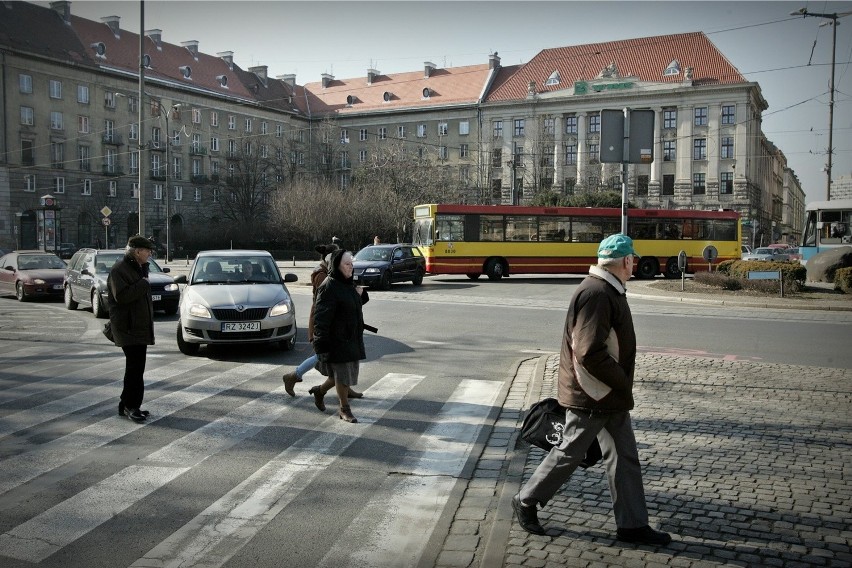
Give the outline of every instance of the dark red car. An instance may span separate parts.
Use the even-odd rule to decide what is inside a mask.
[[[0,258],[0,295],[7,295],[14,294],[17,299],[21,301],[37,297],[50,297],[62,299],[64,290],[64,276],[66,263],[53,253],[36,250],[22,250],[8,253]]]

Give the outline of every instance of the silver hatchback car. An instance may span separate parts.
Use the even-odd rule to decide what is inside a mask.
[[[297,331],[294,305],[285,283],[297,282],[297,275],[288,273],[282,278],[271,253],[259,250],[213,250],[199,252],[188,276],[180,276],[174,280],[179,284],[185,284],[181,294],[176,338],[180,352],[189,355],[196,354],[202,344],[273,343],[286,350],[294,349]]]

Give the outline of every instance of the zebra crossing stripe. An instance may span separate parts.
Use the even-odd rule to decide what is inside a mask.
[[[332,415],[318,426],[323,431],[315,436],[305,436],[264,465],[248,478],[134,563],[130,568],[175,568],[186,566],[197,568],[209,568],[222,566],[272,520],[342,453],[367,430],[363,425],[352,426]],[[425,377],[419,375],[388,374],[366,390],[369,395],[358,402],[358,422],[368,424],[376,422]]]
[[[0,479],[0,496],[20,485],[71,461],[84,453],[103,446],[144,426],[127,420],[118,420],[114,415],[106,419],[41,445],[30,451],[5,459],[2,464],[3,475]],[[270,371],[279,369],[279,365],[263,364],[243,364],[191,385],[181,391],[171,392],[157,399],[153,414],[147,423],[153,422],[222,392],[230,389]]]
[[[365,506],[339,538],[335,539],[333,547],[319,563],[318,567],[356,566],[364,568],[415,566],[421,558],[433,530],[439,520],[449,495],[469,458],[479,434],[493,407],[503,384],[496,381],[464,380],[460,384],[427,430],[407,453],[398,470],[409,475],[388,477],[374,498]],[[363,529],[366,525],[373,528],[365,537]]]

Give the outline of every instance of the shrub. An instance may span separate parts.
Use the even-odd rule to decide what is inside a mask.
[[[695,282],[702,284],[719,288],[726,290],[738,290],[742,288],[742,284],[740,280],[736,278],[733,278],[721,272],[721,270],[716,272],[696,272],[694,275]]]
[[[728,269],[730,276],[744,281],[748,281],[748,271],[765,271],[780,270],[784,285],[785,291],[794,292],[800,291],[804,288],[807,272],[806,268],[798,263],[783,261],[750,261],[734,260]],[[763,289],[764,285],[757,285],[753,288],[749,285],[749,289]]]
[[[845,268],[836,269],[834,280],[834,286],[836,290],[839,290],[846,294],[852,293],[852,267]]]
[[[728,275],[730,274],[730,269],[734,263],[739,262],[735,258],[730,260],[725,260],[718,264],[716,270],[720,273]]]

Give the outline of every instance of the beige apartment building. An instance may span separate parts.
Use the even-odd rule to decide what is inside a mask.
[[[343,79],[324,74],[320,81],[297,85],[295,75],[269,76],[266,65],[241,70],[230,51],[208,56],[195,41],[166,42],[159,29],[145,31],[145,96],[138,101],[138,35],[121,29],[118,18],[107,15],[98,22],[73,16],[69,2],[59,1],[46,8],[22,2],[5,2],[0,22],[3,111],[0,120],[0,248],[45,246],[47,241],[116,245],[138,230],[139,197],[143,200],[144,232],[162,240],[168,222],[173,244],[202,231],[221,236],[234,224],[233,210],[250,207],[263,211],[277,192],[300,180],[321,175],[347,189],[361,167],[377,167],[396,153],[430,161],[463,202],[527,205],[541,192],[571,194],[621,188],[621,164],[603,164],[600,159],[601,109],[649,109],[654,111],[653,162],[628,165],[628,196],[635,206],[661,208],[734,209],[743,215],[746,242],[794,241],[801,232],[804,202],[801,186],[782,153],[761,133],[761,113],[768,108],[757,83],[748,82],[701,32],[546,49],[524,64],[503,67],[496,52],[480,65],[446,68],[425,61],[421,70],[391,74],[368,68],[362,77]],[[225,182],[247,167],[259,168],[258,184],[246,192]],[[59,218],[54,235],[45,235],[48,214]],[[57,199],[59,210],[42,205],[45,194]]]

